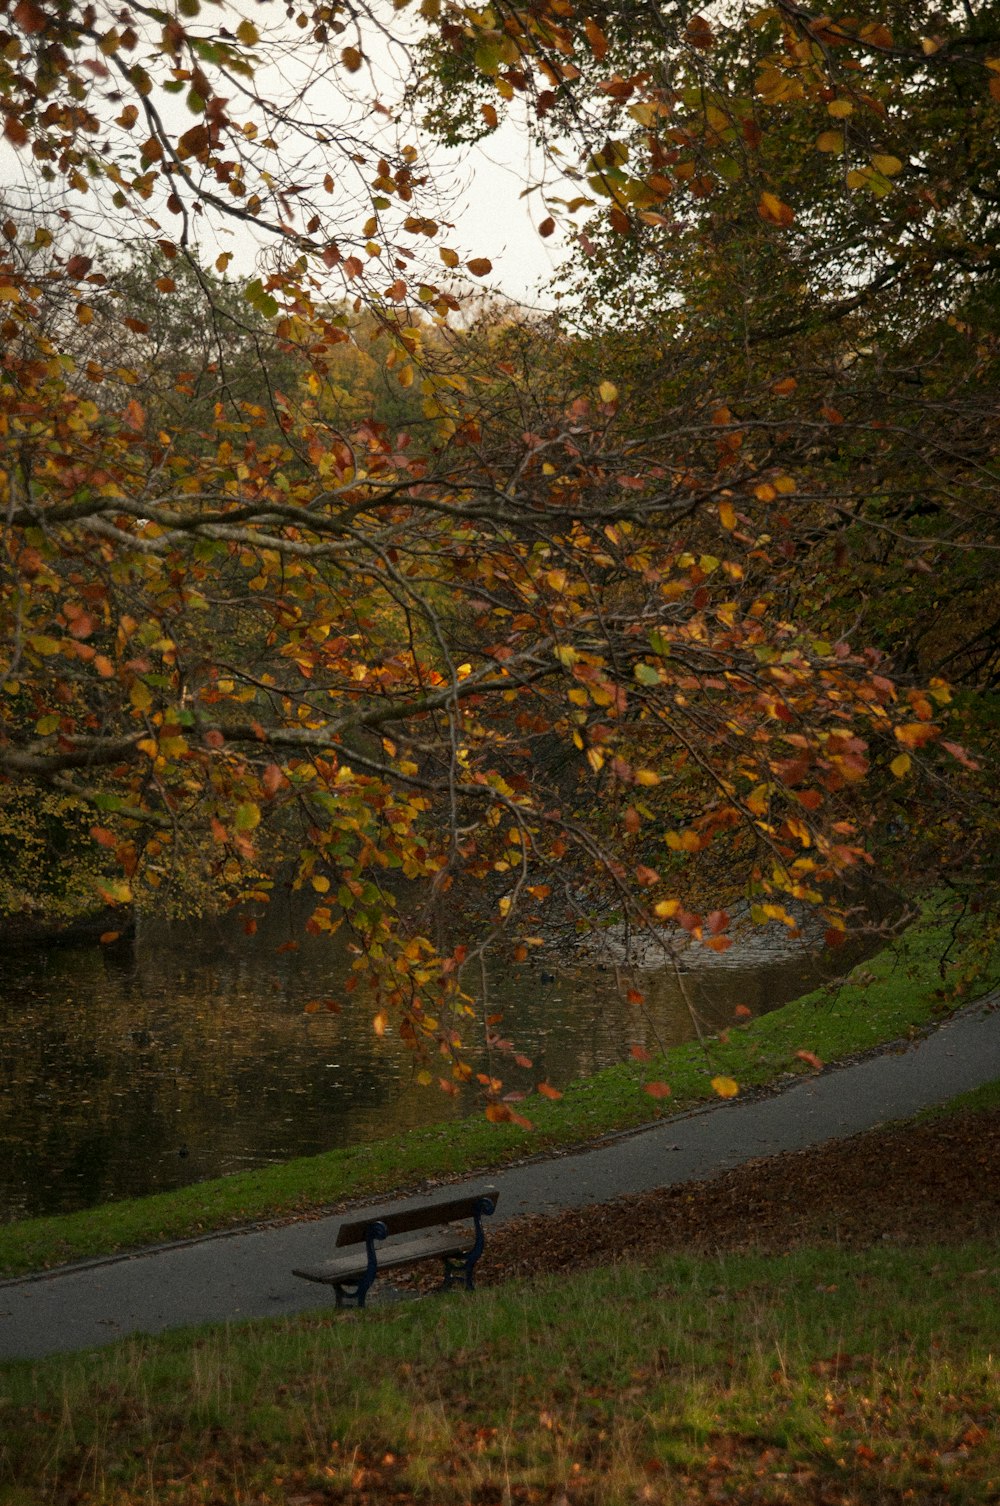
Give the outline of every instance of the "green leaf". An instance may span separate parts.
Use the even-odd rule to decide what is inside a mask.
[[[253,802],[246,802],[238,807],[235,816],[234,825],[236,830],[240,832],[248,832],[254,830],[260,822],[261,814],[259,806]]]

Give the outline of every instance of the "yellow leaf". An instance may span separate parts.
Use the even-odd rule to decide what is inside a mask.
[[[783,227],[790,225],[794,219],[794,211],[777,196],[769,191],[765,191],[762,195],[758,207],[758,212],[761,217],[770,223]]]
[[[720,521],[724,529],[729,530],[734,529],[737,521],[735,510],[731,502],[725,501],[719,505],[719,515]]]
[[[373,1020],[373,1029],[377,1036],[383,1037],[386,1032],[388,1021],[385,1013],[378,1013]]]
[[[911,766],[911,760],[908,754],[903,753],[894,758],[890,764],[890,769],[896,778],[903,778],[907,773]]]
[[[675,899],[659,901],[654,907],[654,914],[661,919],[670,919],[681,909],[680,901]]]
[[[711,1079],[711,1086],[717,1095],[725,1099],[730,1099],[738,1095],[739,1085],[733,1078],[725,1076],[716,1076]]]
[[[324,875],[316,874],[311,877],[311,884],[314,890],[319,893],[325,893],[329,891],[330,887],[330,880]]]
[[[873,166],[886,177],[891,177],[897,174],[902,170],[903,162],[896,156],[884,154],[874,154],[871,159]]]
[[[828,104],[827,108],[830,115],[836,118],[845,118],[849,116],[853,113],[853,104],[848,100],[842,98],[833,100]]]
[[[439,255],[442,261],[450,268],[458,266],[460,258],[457,252],[450,248],[442,247],[439,250]]]
[[[634,777],[635,783],[642,786],[651,787],[660,784],[660,776],[654,771],[650,769],[640,769],[635,772]]]
[[[816,141],[817,148],[820,152],[842,155],[844,148],[844,142],[842,132],[835,130],[829,130],[821,133]]]
[[[606,380],[600,383],[598,390],[598,394],[602,403],[609,404],[614,403],[618,397],[618,390],[614,383]]]

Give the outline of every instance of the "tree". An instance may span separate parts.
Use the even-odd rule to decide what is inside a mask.
[[[379,15],[316,7],[267,33],[223,6],[100,16],[94,7],[18,0],[0,50],[7,137],[44,180],[147,226],[167,267],[153,281],[164,298],[198,285],[216,319],[218,401],[194,391],[187,364],[166,384],[135,346],[150,337],[148,288],[113,297],[95,249],[70,247],[37,218],[11,211],[3,267],[3,643],[0,776],[44,785],[95,809],[94,840],[118,858],[124,877],[104,895],[123,902],[195,869],[227,893],[265,895],[282,857],[316,898],[311,930],[348,928],[380,1032],[391,1014],[416,1050],[446,1057],[445,1088],[471,1071],[462,1054],[462,1021],[475,1014],[475,956],[503,935],[523,962],[548,909],[584,925],[599,902],[656,931],[670,957],[669,920],[719,951],[729,944],[726,907],[704,904],[724,858],[752,894],[757,917],[790,923],[789,898],[823,906],[832,944],[844,930],[843,880],[872,857],[876,800],[897,781],[976,762],[943,729],[952,692],[943,677],[899,679],[879,648],[853,638],[820,568],[853,501],[829,490],[846,466],[842,430],[866,457],[881,454],[881,434],[807,407],[790,423],[788,349],[742,375],[733,342],[709,362],[687,304],[671,312],[680,361],[666,358],[652,402],[624,404],[639,346],[612,360],[605,345],[507,321],[448,332],[458,299],[416,250],[442,227],[416,208],[419,152],[328,123],[375,51]],[[594,17],[491,9],[436,21],[444,45],[503,95],[538,66],[573,115],[568,57],[603,63],[608,37]],[[329,405],[340,352],[353,342],[345,292],[384,344],[383,371],[421,399],[421,422],[402,431]],[[252,222],[270,242],[270,268],[243,286],[244,317],[202,261],[195,230],[212,220]],[[662,219],[652,173],[631,177],[612,143],[591,172],[609,201],[608,229],[629,246],[636,213]],[[594,98],[628,97],[651,163],[661,84],[638,74]],[[283,369],[258,392],[222,380],[225,363],[263,339]],[[676,287],[694,287],[719,250],[693,220]],[[864,301],[823,318],[807,353],[843,361],[840,332]],[[318,80],[321,61],[338,82],[337,104],[315,115],[294,74]],[[779,236],[791,227],[783,198],[765,188],[755,218]],[[345,173],[356,172],[363,224],[327,203]],[[715,160],[721,145],[704,136],[680,147],[680,161]],[[491,1118],[517,1117],[494,1078],[484,1080]],[[294,98],[269,89],[268,62],[286,58]],[[778,255],[767,240],[751,248],[762,289]],[[182,95],[195,124],[172,125],[170,93]],[[802,494],[818,442],[822,491]],[[124,362],[107,341],[107,318],[121,320]],[[708,23],[689,18],[684,36],[702,50]],[[455,897],[481,896],[456,933]],[[419,887],[421,905],[400,905],[403,887]],[[444,274],[460,258],[441,245]],[[793,159],[779,122],[777,153]]]

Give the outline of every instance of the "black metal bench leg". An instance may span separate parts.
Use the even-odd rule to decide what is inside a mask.
[[[380,1219],[369,1224],[366,1234],[367,1270],[361,1277],[356,1280],[335,1283],[336,1307],[339,1309],[347,1307],[364,1308],[367,1294],[377,1277],[377,1260],[376,1241],[387,1238],[387,1230],[385,1225]]]

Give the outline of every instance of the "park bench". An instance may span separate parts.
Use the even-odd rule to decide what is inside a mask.
[[[315,1267],[293,1270],[294,1275],[334,1287],[337,1307],[364,1307],[367,1294],[379,1273],[435,1258],[442,1259],[444,1267],[442,1290],[447,1290],[462,1276],[466,1289],[473,1290],[473,1271],[486,1241],[481,1219],[494,1212],[499,1196],[498,1188],[490,1187],[480,1192],[407,1207],[399,1211],[375,1216],[370,1215],[341,1224],[336,1241],[336,1248],[356,1247],[353,1252]],[[383,1242],[422,1230],[414,1239]],[[452,1227],[462,1220],[466,1226],[460,1229]]]

